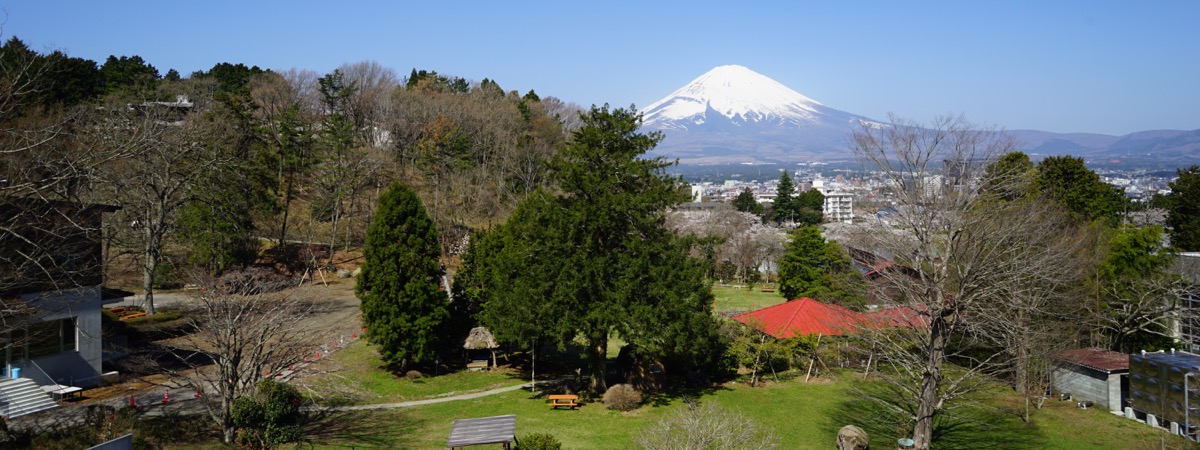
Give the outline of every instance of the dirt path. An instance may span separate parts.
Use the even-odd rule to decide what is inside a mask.
[[[307,332],[312,333],[319,337],[320,346],[319,351],[323,354],[328,354],[349,343],[353,336],[361,330],[360,302],[354,294],[354,279],[339,279],[330,277],[327,285],[319,282],[315,285],[306,284],[292,290],[293,294],[304,296],[316,304],[316,313],[306,319],[301,325]],[[83,405],[95,403],[107,403],[113,399],[127,399],[131,396],[138,397],[138,404],[144,404],[142,397],[147,403],[163,396],[165,387],[173,384],[166,374],[154,374],[127,379],[123,382],[87,390],[80,400],[69,403],[73,405]],[[190,300],[189,293],[173,293],[166,296],[173,305],[185,307]]]
[[[410,407],[454,401],[466,400],[484,397],[517,390],[530,387],[530,383],[524,383],[520,384],[477,392],[437,398],[402,402],[376,404],[345,406],[307,407],[302,409],[308,411],[320,410],[321,411],[332,411],[368,410],[401,408]]]

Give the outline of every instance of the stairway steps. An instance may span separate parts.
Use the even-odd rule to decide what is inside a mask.
[[[0,393],[4,393],[0,398],[0,416],[12,418],[59,407],[50,394],[42,390],[41,386],[26,377],[16,379],[0,379]]]

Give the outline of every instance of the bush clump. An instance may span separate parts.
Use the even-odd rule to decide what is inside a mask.
[[[232,420],[237,428],[237,440],[239,445],[253,448],[268,449],[283,443],[297,442],[301,437],[301,424],[303,417],[300,408],[302,397],[297,389],[287,384],[268,378],[259,382],[258,395],[251,397],[240,397],[235,400],[231,410]]]
[[[551,434],[545,433],[535,433],[521,436],[518,440],[517,450],[561,450],[562,446],[558,439]]]
[[[617,384],[609,388],[605,393],[603,397],[603,401],[609,409],[620,411],[630,411],[637,408],[641,403],[643,399],[642,394],[632,386],[627,384]]]

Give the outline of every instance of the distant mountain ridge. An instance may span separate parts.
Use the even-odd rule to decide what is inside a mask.
[[[653,154],[678,159],[684,163],[697,164],[850,160],[854,158],[848,142],[851,133],[866,124],[881,123],[866,117],[828,107],[767,77],[741,66],[729,65],[714,68],[667,96],[643,109],[643,130],[664,132],[666,137]],[[1154,130],[1131,133],[1123,136],[1083,133],[1056,133],[1033,130],[1013,130],[1009,131],[1021,144],[1021,149],[1035,157],[1067,154],[1092,158],[1119,159],[1125,158],[1160,159],[1165,164],[1194,164],[1200,161],[1200,129],[1188,131],[1178,130]]]

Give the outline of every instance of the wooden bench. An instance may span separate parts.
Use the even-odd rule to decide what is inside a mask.
[[[578,407],[578,395],[570,394],[554,394],[546,396],[549,400],[549,406],[556,409],[561,406],[565,406],[574,409]]]
[[[488,360],[474,360],[466,365],[468,371],[484,371],[489,369],[490,364]]]

